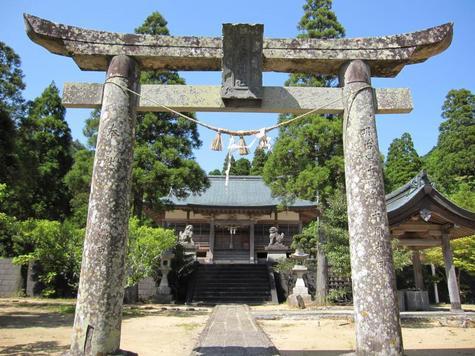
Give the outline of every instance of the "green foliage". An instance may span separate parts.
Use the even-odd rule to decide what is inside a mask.
[[[167,22],[162,15],[158,12],[154,12],[150,15],[149,15],[142,25],[135,29],[135,33],[141,34],[160,35],[170,35],[169,31],[167,27]]]
[[[207,174],[210,175],[222,175],[221,171],[219,169],[215,169],[211,171]]]
[[[386,192],[390,192],[405,184],[420,172],[422,168],[422,162],[414,148],[414,145],[410,134],[406,132],[399,138],[394,139],[389,147],[387,159],[385,164],[386,182]]]
[[[332,0],[307,0],[303,7],[304,14],[298,25],[298,30],[300,31],[299,38],[315,38],[319,39],[336,38],[341,38],[345,36],[345,31],[342,25],[339,23],[335,14],[332,10]],[[306,86],[317,87],[332,86],[335,81],[335,77],[327,76],[315,75],[296,73],[289,75],[289,80],[284,84],[287,86]]]
[[[13,258],[15,263],[24,265],[34,261],[39,267],[37,271],[37,278],[43,285],[42,295],[48,297],[72,296],[77,288],[79,279],[82,250],[84,234],[84,229],[80,229],[68,222],[61,223],[57,221],[41,220],[34,220],[30,219],[19,223],[18,231],[14,239],[14,247],[17,257]]]
[[[18,166],[18,161],[16,151],[15,153],[16,147],[15,143],[16,131],[15,124],[8,111],[4,109],[0,102],[0,167],[3,167],[0,171],[0,182],[5,182],[11,184],[16,181],[15,177]]]
[[[97,142],[97,138],[98,130],[100,119],[100,109],[96,109],[91,112],[90,117],[86,119],[85,123],[85,127],[83,129],[83,133],[86,138],[87,136],[87,144],[89,148],[94,149],[95,149]]]
[[[0,168],[0,183],[7,183],[11,185],[17,181],[18,161],[15,142],[16,136],[16,130],[15,123],[23,113],[24,109],[24,100],[22,96],[22,91],[25,87],[23,80],[23,74],[20,68],[21,63],[19,57],[12,48],[0,41]]]
[[[248,159],[244,158],[239,158],[231,168],[231,173],[232,175],[243,176],[248,176],[250,173],[251,167],[251,163]]]
[[[18,226],[18,222],[14,217],[10,216],[5,213],[7,200],[9,196],[9,193],[7,189],[7,185],[0,183],[0,257],[14,257],[13,238],[17,232]]]
[[[346,198],[343,188],[338,188],[335,192],[328,200],[319,224],[314,221],[305,227],[302,234],[295,236],[292,247],[295,248],[298,246],[302,247],[304,251],[316,257],[318,247],[322,248],[328,261],[333,273],[342,277],[351,277],[350,255]],[[393,252],[394,270],[401,270],[406,266],[411,264],[411,258],[410,251],[405,248],[398,245],[396,240],[392,241]],[[319,233],[320,235],[320,244],[319,241]]]
[[[265,151],[264,149],[259,149],[259,148],[255,150],[254,155],[251,166],[250,175],[259,176],[263,175],[263,170],[266,162],[270,154],[270,153]]]
[[[228,168],[229,161],[229,159],[231,163],[230,172],[230,173],[228,174],[233,175],[233,166],[234,166],[236,161],[234,157],[232,155],[230,156],[227,154],[225,157],[223,164],[222,173],[224,175],[225,175]]]
[[[246,176],[250,175],[251,167],[251,163],[248,159],[244,158],[241,158],[237,160],[232,156],[231,157],[231,163],[230,170],[229,174],[232,176]],[[229,155],[226,155],[223,164],[222,175],[225,175],[228,167],[229,157]]]
[[[306,4],[303,5],[304,14],[298,25],[298,29],[303,33],[298,37],[309,38],[325,39],[332,38],[340,38],[345,36],[345,31],[342,25],[339,23],[335,14],[332,10],[332,0],[306,0]]]
[[[475,95],[470,91],[466,89],[460,89],[458,90],[451,90],[447,95],[442,108],[442,116],[445,120],[440,126],[438,143],[435,149],[428,154],[425,161],[428,172],[437,184],[437,188],[444,192],[451,194],[455,193],[461,183],[465,183],[469,185],[471,190],[475,190],[475,166],[473,163],[473,157],[475,157]]]
[[[393,239],[392,241],[393,261],[394,268],[396,272],[401,271],[407,266],[412,265],[412,260],[411,258],[412,254],[410,250],[403,246],[399,244],[397,239]]]
[[[13,49],[5,44],[6,43],[0,41],[0,111],[4,111],[10,115],[13,119],[17,119],[22,112],[24,99],[23,101],[21,92],[25,87],[23,80],[23,74],[20,67],[21,63],[19,56],[15,53]]]
[[[341,276],[350,276],[351,272],[350,261],[349,238],[348,230],[346,197],[343,188],[338,188],[328,200],[327,205],[323,212],[321,228],[322,240],[322,248],[334,273]]]
[[[453,252],[453,262],[455,267],[465,271],[475,277],[475,235],[463,238],[457,239],[450,242]],[[443,268],[445,267],[444,260],[441,247],[437,247],[425,250],[424,251],[424,258],[427,263],[432,263]]]
[[[263,175],[265,181],[270,187],[274,195],[285,197],[289,200],[299,197],[304,199],[315,200],[318,191],[323,202],[334,193],[336,186],[343,184],[344,180],[344,168],[341,119],[318,116],[312,116],[298,124],[288,128],[286,132],[282,132],[276,142],[272,152],[264,166]]]
[[[471,211],[475,213],[475,189],[468,184],[464,182],[459,185],[456,192],[450,196],[450,199],[456,204],[461,207]]]
[[[18,140],[19,155],[22,165],[20,173],[20,181],[16,188],[16,199],[18,200],[17,217],[25,219],[30,217],[52,219],[62,219],[69,213],[69,197],[67,189],[63,181],[64,177],[72,165],[71,146],[72,140],[69,128],[65,120],[65,109],[62,105],[58,89],[53,82],[41,95],[29,104],[28,115],[20,121]]]
[[[324,205],[327,198],[332,195],[336,186],[344,183],[343,147],[342,136],[342,120],[338,117],[312,115],[281,130],[272,152],[263,169],[264,180],[269,184],[274,195],[280,196],[290,201],[296,197],[314,200],[318,191]],[[305,13],[299,23],[300,38],[339,38],[344,36],[344,30],[331,9],[332,0],[307,0],[303,8]],[[286,84],[292,86],[331,86],[335,78],[301,74],[292,74]],[[284,120],[294,117],[291,115],[281,115],[280,120]]]
[[[74,162],[71,168],[64,178],[64,181],[69,191],[71,198],[70,202],[71,210],[70,220],[79,226],[85,227],[87,218],[88,206],[88,201],[89,197],[93,163],[94,157],[94,152],[86,149],[76,151],[74,155]]]
[[[291,275],[292,273],[292,269],[295,265],[295,261],[291,259],[287,258],[285,259],[280,259],[273,267],[274,270],[279,273],[283,273],[287,275]]]
[[[127,269],[128,273],[127,280],[127,286],[132,286],[142,279],[149,276],[153,276],[153,272],[159,267],[159,259],[162,252],[172,247],[176,244],[176,238],[173,230],[152,227],[141,224],[137,218],[131,218],[129,224],[129,236],[127,260]]]
[[[167,195],[172,191],[177,197],[185,197],[189,192],[197,193],[202,191],[209,186],[206,174],[194,159],[193,150],[201,146],[196,124],[170,113],[162,113],[149,112],[137,114],[136,135],[132,179],[133,214],[138,217],[142,216],[144,203],[156,210],[162,209],[163,205],[160,198]],[[176,71],[150,71],[141,73],[141,84],[155,84],[178,85],[186,84]],[[145,20],[144,24],[136,29],[137,33],[160,35],[168,33],[165,20],[158,12],[154,12]],[[99,120],[98,115],[93,113],[85,128],[85,133],[89,139],[89,144],[94,145],[96,138]]]

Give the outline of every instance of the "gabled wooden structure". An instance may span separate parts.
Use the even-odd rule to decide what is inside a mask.
[[[468,236],[475,235],[475,214],[456,205],[439,192],[423,170],[408,183],[386,196],[386,200],[391,236],[398,239],[400,243],[413,251],[414,276],[416,289],[424,290],[419,250],[437,246],[442,246],[446,270],[450,301],[452,311],[461,310],[460,295],[453,263],[453,256],[450,244],[450,240]]]

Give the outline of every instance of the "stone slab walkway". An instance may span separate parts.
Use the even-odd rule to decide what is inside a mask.
[[[217,305],[213,310],[203,331],[200,336],[199,340],[191,355],[196,356],[206,356],[210,355],[217,356],[268,356],[279,355],[278,351],[267,336],[257,324],[251,314],[248,305]]]
[[[342,310],[338,310],[330,309],[326,310],[322,309],[323,310],[255,310],[251,311],[251,315],[258,320],[272,320],[277,319],[300,320],[334,319],[338,320],[342,319],[349,320],[354,320],[354,313],[352,309]],[[400,315],[401,320],[419,320],[440,321],[444,323],[450,322],[462,325],[469,323],[475,323],[475,312],[469,311],[460,313],[447,311],[433,310],[431,311],[427,311],[401,312]]]

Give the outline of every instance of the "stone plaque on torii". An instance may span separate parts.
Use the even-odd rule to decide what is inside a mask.
[[[157,36],[103,32],[57,24],[29,15],[24,15],[28,36],[35,42],[56,54],[72,57],[82,70],[108,71],[105,84],[87,84],[69,83],[64,86],[63,103],[66,107],[91,108],[102,107],[93,173],[86,234],[71,351],[72,355],[110,353],[119,350],[124,273],[124,265],[135,120],[135,111],[166,111],[162,105],[178,111],[280,112],[301,113],[307,112],[344,114],[344,150],[356,336],[356,353],[360,355],[402,355],[403,351],[392,255],[375,121],[375,114],[411,112],[412,106],[409,89],[375,89],[371,87],[371,77],[395,77],[406,64],[420,63],[446,49],[452,40],[452,24],[446,24],[423,31],[386,37],[346,39],[264,39],[262,25],[223,25],[223,38]],[[222,86],[139,85],[139,70],[223,71]],[[290,72],[339,75],[341,88],[262,87],[262,71]]]

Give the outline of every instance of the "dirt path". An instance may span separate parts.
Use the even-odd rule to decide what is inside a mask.
[[[0,355],[58,355],[67,350],[70,340],[74,313],[74,301],[22,299],[16,300],[0,299]],[[180,310],[172,310],[170,305],[166,311],[159,305],[125,307],[121,348],[136,352],[142,355],[188,356],[197,342],[200,333],[208,320],[209,310],[189,310],[185,307],[179,307]],[[354,346],[354,325],[348,321],[323,319],[319,320],[267,320],[258,322],[283,356],[326,356],[335,355],[352,350]],[[403,327],[403,341],[408,356],[434,356],[475,355],[475,328],[458,328],[425,323],[404,322]]]
[[[283,356],[306,356],[314,355],[323,356],[338,355],[344,352],[348,352],[354,349],[354,324],[344,321],[323,319],[321,320],[261,320],[259,323]],[[475,355],[475,328],[466,328],[444,327],[428,323],[403,323],[403,339],[404,347],[408,356],[440,356],[463,355]]]
[[[58,355],[67,350],[70,341],[72,324],[74,316],[72,303],[27,301],[22,301],[17,304],[0,298],[0,355]],[[145,307],[126,308],[122,328],[121,348],[139,353],[139,355],[186,355],[190,354],[208,317],[208,311],[192,311],[181,308],[183,310],[162,310],[160,306],[147,306]]]

